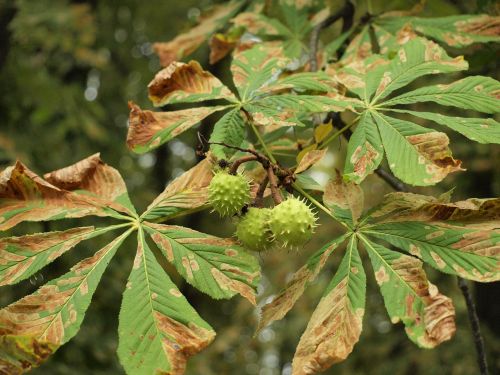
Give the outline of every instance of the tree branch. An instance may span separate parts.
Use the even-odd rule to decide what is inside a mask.
[[[346,31],[352,26],[353,22],[354,11],[354,7],[350,0],[346,0],[346,1],[343,7],[335,13],[329,16],[319,23],[315,27],[311,33],[309,44],[309,48],[310,52],[309,55],[310,71],[314,72],[318,70],[317,57],[319,38],[321,31],[336,22],[337,20],[342,19],[343,23],[342,32]]]
[[[484,342],[483,338],[481,334],[479,321],[474,301],[469,288],[467,281],[460,277],[458,277],[458,284],[466,302],[469,320],[471,325],[476,352],[477,356],[477,361],[480,371],[480,375],[488,375],[489,373],[486,357]]]
[[[254,206],[259,207],[263,207],[263,204],[264,194],[268,184],[269,180],[268,176],[266,175],[263,180],[260,184],[257,193],[256,191],[256,196],[254,202]]]
[[[249,155],[247,156],[241,157],[241,158],[234,161],[231,165],[231,167],[229,171],[229,174],[235,175],[237,172],[238,167],[244,163],[252,161],[257,161],[258,159],[258,157],[254,155]]]
[[[275,204],[280,204],[283,200],[283,199],[279,190],[276,176],[274,173],[273,166],[270,164],[267,168],[267,175],[269,180],[269,184],[271,189],[271,193]]]

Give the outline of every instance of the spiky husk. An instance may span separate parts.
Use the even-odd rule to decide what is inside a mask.
[[[237,225],[236,236],[243,246],[249,250],[256,251],[263,251],[269,249],[272,245],[272,234],[269,229],[268,222],[271,210],[267,208],[257,208],[251,207],[248,211],[241,219]]]
[[[313,212],[306,203],[294,197],[290,197],[273,208],[269,218],[269,227],[276,241],[286,246],[294,247],[298,247],[306,243],[312,236],[317,220]]]
[[[214,210],[222,216],[231,216],[239,212],[243,207],[245,205],[249,203],[251,199],[250,188],[250,184],[246,177],[240,174],[232,175],[224,171],[219,171],[214,176],[208,188],[209,196],[209,203],[213,206]]]

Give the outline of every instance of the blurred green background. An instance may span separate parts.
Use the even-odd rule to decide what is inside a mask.
[[[120,0],[90,1],[52,0],[0,0],[0,169],[19,159],[36,172],[42,173],[63,167],[99,151],[107,163],[119,169],[128,186],[133,201],[140,211],[174,178],[197,162],[195,132],[191,131],[153,153],[137,156],[128,151],[125,144],[128,114],[127,101],[132,100],[146,108],[152,108],[147,99],[147,84],[161,67],[151,48],[154,41],[167,41],[196,23],[200,13],[215,2],[207,0],[159,1]],[[338,250],[314,285],[310,287],[285,319],[263,330],[257,337],[253,337],[258,312],[242,298],[215,302],[184,283],[171,267],[164,265],[191,303],[218,333],[215,343],[188,363],[188,374],[253,374],[266,375],[291,374],[290,364],[296,344],[314,308],[341,259]],[[369,265],[365,264],[368,277],[367,308],[362,336],[348,360],[331,368],[327,374],[478,374],[472,339],[464,302],[454,278],[427,269],[430,279],[455,301],[458,329],[454,339],[431,351],[419,349],[408,340],[401,325],[391,325]],[[120,250],[104,276],[78,335],[41,368],[34,370],[32,374],[124,374],[115,353],[117,345],[117,319],[123,290],[135,249],[131,241]],[[474,144],[460,135],[450,134],[454,155],[464,161],[467,172],[452,175],[437,187],[414,190],[426,194],[438,194],[455,187],[454,199],[500,196],[500,150],[499,146]],[[261,255],[263,277],[258,300],[263,303],[280,290],[292,273],[302,265],[308,254],[339,233],[339,228],[325,221],[314,240],[301,252],[278,251]],[[500,284],[473,285],[492,373],[500,370]],[[80,245],[24,283],[0,290],[0,306],[4,306],[33,291],[46,281],[64,273],[77,261],[90,255],[106,243],[106,238],[100,237]],[[495,1],[467,1],[435,0],[429,2],[423,14],[434,16],[470,13],[497,13],[499,8]],[[473,45],[462,52],[471,65],[470,74],[482,74],[498,78],[498,45]],[[183,219],[179,223],[217,235],[231,236],[234,227],[230,219],[223,222],[206,211]],[[331,152],[313,173],[320,181],[342,165],[345,142],[331,147]],[[390,188],[373,175],[364,184],[367,205],[374,205]],[[227,81],[228,58],[212,67],[208,63],[208,51],[205,45],[192,56],[216,75]],[[70,227],[73,222],[23,224],[7,235]],[[372,0],[372,12],[411,8],[413,1]],[[362,16],[367,10],[366,1],[357,0],[356,17]],[[79,219],[78,224],[99,224],[103,219]],[[208,131],[212,123],[206,120],[202,125]]]

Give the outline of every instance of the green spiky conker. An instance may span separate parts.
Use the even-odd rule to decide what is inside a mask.
[[[307,204],[300,200],[294,197],[290,197],[274,207],[271,212],[269,219],[269,227],[276,241],[281,243],[286,246],[297,247],[303,245],[311,238],[316,224],[316,218],[314,214]]]
[[[237,238],[245,248],[254,251],[263,251],[270,248],[272,244],[272,235],[268,226],[268,222],[271,211],[269,208],[259,208],[251,207],[246,214],[242,217],[237,226],[236,233]]]
[[[223,170],[216,173],[212,179],[208,189],[209,195],[208,194],[209,202],[218,213],[222,216],[231,216],[237,213],[242,209],[244,205],[249,203],[251,199],[250,190],[250,183],[242,174],[232,175]]]

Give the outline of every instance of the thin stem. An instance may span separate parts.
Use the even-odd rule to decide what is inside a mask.
[[[249,121],[252,128],[255,134],[265,153],[270,160],[274,163],[276,163],[277,162],[275,158],[268,148],[260,133],[253,123],[253,121]]]
[[[477,357],[477,361],[480,371],[480,375],[488,375],[489,373],[486,357],[484,342],[481,334],[479,322],[475,305],[467,283],[462,277],[458,277],[458,284],[466,302],[468,313],[469,320],[472,328],[473,336]]]
[[[276,176],[274,173],[273,167],[274,166],[270,165],[267,168],[267,174],[269,182],[269,185],[271,189],[271,193],[275,204],[280,204],[283,200],[279,188],[278,189],[278,184]]]
[[[330,136],[329,138],[322,142],[321,143],[319,148],[325,148],[325,147],[339,136],[345,132],[356,123],[356,122],[359,118],[359,116],[358,116],[350,123],[345,125],[339,130]]]

